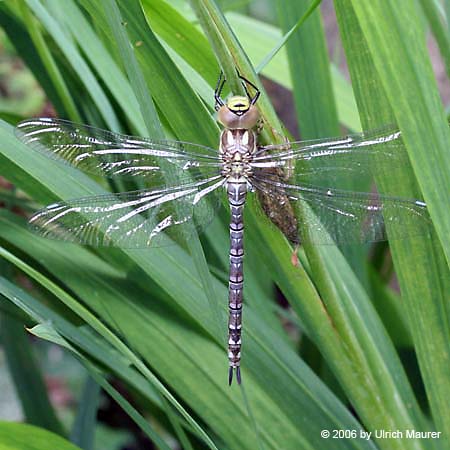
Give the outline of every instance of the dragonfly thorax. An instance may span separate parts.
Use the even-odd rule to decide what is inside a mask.
[[[226,129],[222,131],[220,141],[220,155],[223,162],[222,173],[224,177],[233,179],[248,178],[252,175],[252,169],[250,165],[256,150],[256,138],[255,133],[251,130],[244,130],[240,129],[234,130]]]

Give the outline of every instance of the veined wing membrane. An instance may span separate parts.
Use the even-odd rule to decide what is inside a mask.
[[[314,244],[332,244],[365,243],[395,239],[402,239],[417,235],[425,235],[430,232],[431,221],[425,203],[419,200],[412,200],[387,196],[376,193],[364,193],[339,190],[325,189],[308,185],[296,186],[266,178],[256,178],[254,183],[255,187],[267,195],[275,197],[279,202],[288,201],[303,203],[303,209],[296,219],[307,226],[298,228],[309,230],[308,237]]]
[[[293,184],[314,182],[314,184],[338,187],[340,182],[352,176],[362,179],[372,178],[374,169],[381,170],[387,169],[391,172],[397,168],[401,168],[409,164],[408,156],[402,140],[400,131],[394,127],[386,127],[380,129],[342,137],[307,141],[298,141],[261,147],[251,165],[256,171],[276,168],[281,171],[284,180]]]
[[[191,229],[202,231],[214,218],[216,209],[220,206],[220,196],[214,191],[225,183],[220,174],[196,183],[188,183],[175,187],[159,189],[133,191],[116,194],[93,196],[52,204],[34,214],[30,220],[29,224],[33,231],[44,237],[91,246],[112,246],[126,248],[142,248],[166,246],[187,237]]]
[[[183,173],[190,174],[193,179],[202,179],[202,169],[215,169],[218,174],[221,163],[216,150],[205,146],[178,141],[164,140],[156,140],[119,134],[89,126],[59,119],[47,118],[37,118],[24,121],[18,124],[16,131],[18,138],[31,147],[49,157],[71,165],[85,172],[104,177],[115,177],[130,178],[138,176],[147,181],[151,181],[153,185],[163,184],[165,180],[162,171],[168,165],[178,169],[177,173]]]

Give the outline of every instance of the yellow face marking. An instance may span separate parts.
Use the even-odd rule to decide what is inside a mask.
[[[227,106],[229,110],[235,113],[242,113],[247,111],[250,107],[250,101],[247,97],[243,96],[233,96],[229,98],[228,98],[226,102],[226,106]]]

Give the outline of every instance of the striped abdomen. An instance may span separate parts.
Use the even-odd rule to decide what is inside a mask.
[[[227,183],[227,191],[231,214],[230,227],[230,263],[229,286],[229,313],[228,336],[229,378],[229,384],[231,384],[233,377],[233,371],[236,370],[236,378],[239,385],[241,381],[240,368],[241,343],[242,306],[243,298],[243,259],[244,255],[243,238],[244,225],[243,220],[243,210],[246,198],[247,188],[246,180]]]

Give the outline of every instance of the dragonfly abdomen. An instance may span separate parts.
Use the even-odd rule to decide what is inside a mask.
[[[240,182],[229,182],[227,185],[227,191],[231,214],[230,225],[230,261],[229,284],[229,312],[228,335],[229,380],[230,385],[233,378],[233,372],[236,371],[236,378],[239,385],[241,381],[240,370],[241,344],[242,312],[243,294],[243,281],[244,283],[243,268],[244,249],[243,242],[244,225],[243,218],[243,211],[245,203],[247,190],[247,182],[244,180]]]

